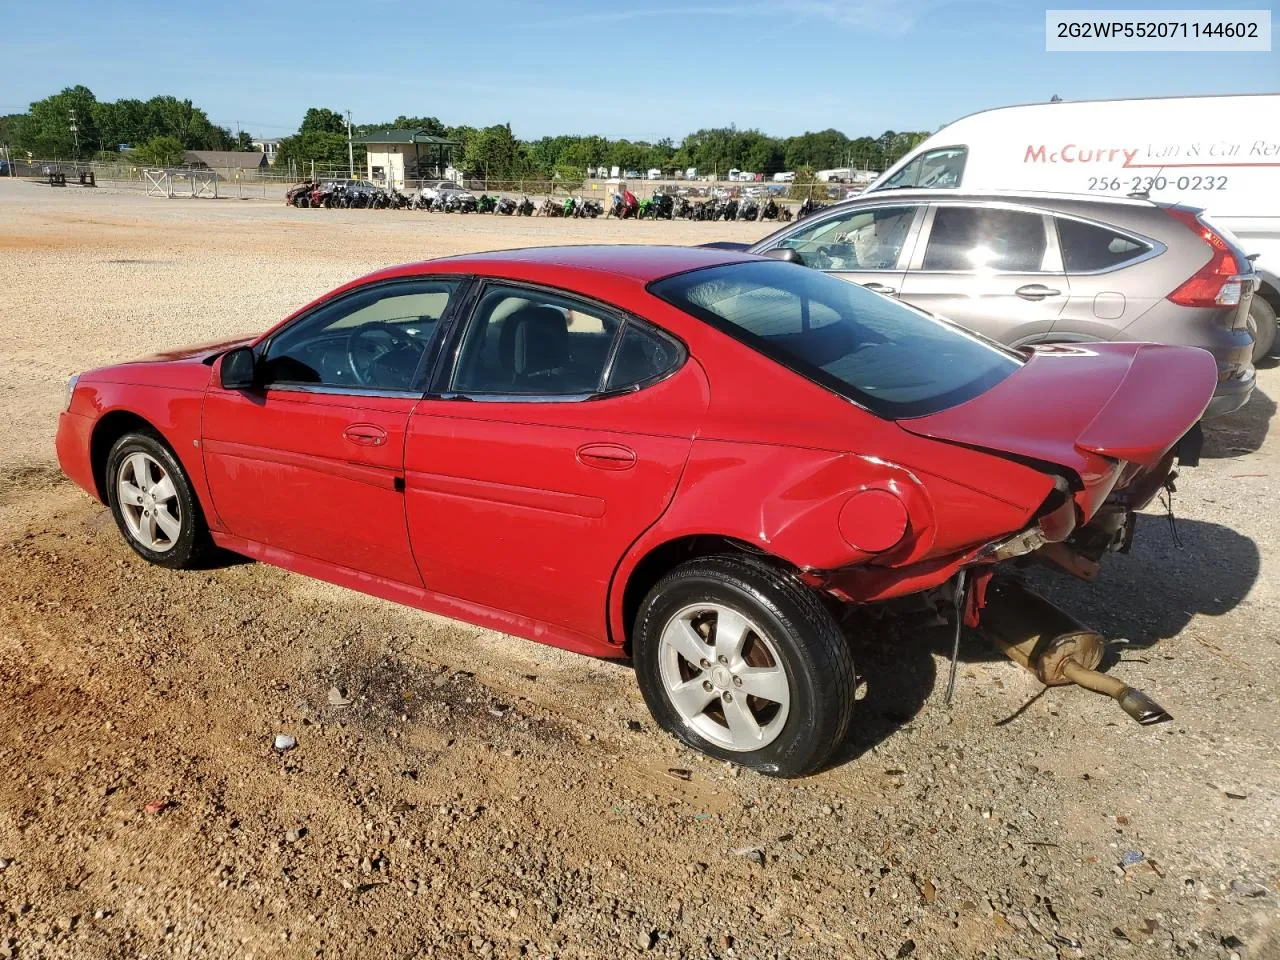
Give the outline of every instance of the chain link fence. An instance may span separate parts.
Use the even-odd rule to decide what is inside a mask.
[[[494,180],[468,178],[458,181],[423,178],[396,182],[393,187],[412,196],[421,190],[451,183],[477,194],[531,198],[535,202],[570,197],[599,200],[607,209],[614,194],[628,189],[641,201],[660,193],[688,198],[691,203],[708,199],[752,198],[762,202],[772,197],[778,204],[795,206],[810,198],[815,203],[833,203],[857,194],[866,186],[862,183],[823,182],[803,183],[794,182],[666,179],[650,180],[645,178],[568,180],[538,178]],[[56,173],[65,175],[68,185],[79,186],[81,174],[92,174],[95,185],[148,191],[147,171],[155,168],[122,161],[14,160],[10,163],[7,176],[43,181]],[[287,171],[270,167],[259,169],[215,169],[218,197],[283,201],[288,188],[303,181],[328,182],[351,182],[348,168],[316,166],[300,178]],[[167,168],[172,175],[180,177],[196,169],[188,166]],[[364,171],[358,171],[355,180],[368,184]],[[386,181],[373,184],[386,189]]]

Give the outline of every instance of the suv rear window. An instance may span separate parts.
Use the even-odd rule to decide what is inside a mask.
[[[1101,271],[1116,267],[1143,256],[1152,249],[1149,245],[1099,225],[1060,217],[1056,219],[1063,252],[1064,264],[1067,273],[1084,273]]]
[[[1023,361],[1015,354],[951,324],[843,280],[801,266],[773,261],[752,261],[699,269],[651,283],[650,292],[811,380],[890,420],[931,414],[977,397],[1016,371]]]

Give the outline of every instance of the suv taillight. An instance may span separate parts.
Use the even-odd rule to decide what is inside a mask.
[[[1196,211],[1175,207],[1168,207],[1165,212],[1182,223],[1208,244],[1212,252],[1209,261],[1196,273],[1170,294],[1167,299],[1179,305],[1191,307],[1218,307],[1239,305],[1242,295],[1247,265],[1241,261],[1231,244],[1210,226],[1200,219]]]

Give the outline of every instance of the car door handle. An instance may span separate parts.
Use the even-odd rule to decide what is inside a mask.
[[[1038,283],[1033,283],[1019,287],[1014,291],[1017,296],[1026,300],[1037,301],[1060,295],[1060,291]]]
[[[632,468],[637,463],[637,456],[634,450],[620,444],[606,443],[593,443],[584,445],[577,450],[577,458],[582,464],[600,469],[620,471]]]
[[[876,282],[869,282],[860,285],[873,292],[888,296],[896,294],[897,292],[896,288]]]
[[[365,446],[380,446],[386,443],[388,436],[386,430],[374,424],[358,423],[347,426],[343,433],[343,437],[350,442]]]

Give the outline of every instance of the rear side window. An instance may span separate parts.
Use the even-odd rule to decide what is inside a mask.
[[[1149,245],[1100,225],[1064,218],[1055,218],[1063,251],[1064,265],[1067,273],[1084,273],[1101,271],[1117,267],[1143,256],[1152,249]]]
[[[675,343],[641,327],[634,322],[627,324],[622,334],[605,387],[605,392],[610,392],[632,388],[665,375],[679,363],[680,351]]]
[[[993,270],[1009,272],[1040,272],[1047,246],[1043,218],[1038,214],[995,208],[943,206],[937,209],[923,260],[923,271],[964,271]]]

